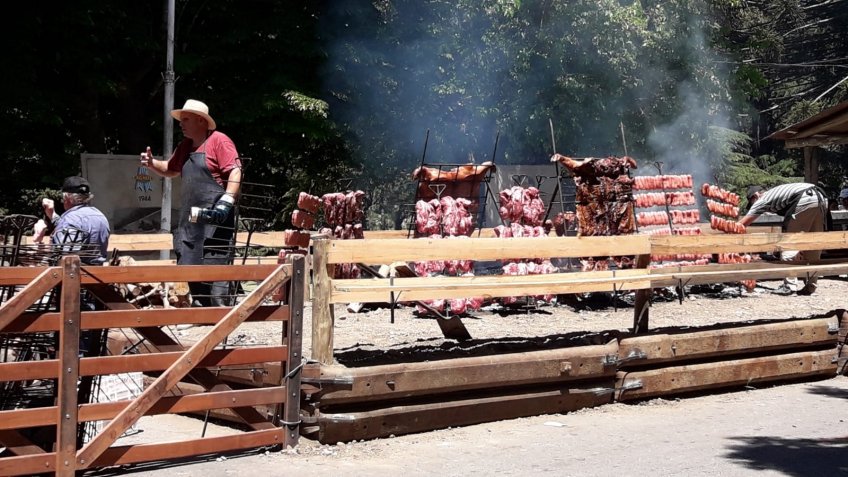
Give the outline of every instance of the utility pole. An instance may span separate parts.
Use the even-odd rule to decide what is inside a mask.
[[[164,75],[165,92],[164,107],[164,117],[163,158],[168,158],[173,150],[173,120],[170,114],[174,105],[174,94],[175,74],[173,65],[174,53],[175,0],[167,0],[167,38],[166,69]],[[160,231],[166,233],[171,233],[172,197],[172,183],[171,178],[165,177],[162,181],[162,197]],[[166,260],[170,258],[170,250],[161,250],[160,259]]]

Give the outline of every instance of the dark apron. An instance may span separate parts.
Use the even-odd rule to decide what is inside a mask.
[[[792,220],[798,205],[805,195],[817,195],[818,206],[826,220],[830,215],[827,210],[827,206],[826,195],[821,188],[814,186],[799,193],[793,199],[790,206],[781,214],[783,217],[782,230],[785,232],[790,221]],[[826,223],[825,225],[825,230],[830,230]]]
[[[181,174],[181,204],[179,224],[174,235],[174,247],[178,265],[229,265],[231,244],[234,230],[234,209],[232,209],[226,221],[220,225],[202,223],[202,219],[192,223],[189,219],[192,207],[211,208],[224,193],[225,189],[212,176],[206,164],[206,152],[192,152],[183,166]],[[200,283],[193,283],[189,285],[194,300],[205,306],[223,306],[229,304],[224,302],[222,297],[228,294],[228,282]]]

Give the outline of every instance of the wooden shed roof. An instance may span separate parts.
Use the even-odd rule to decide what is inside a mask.
[[[825,110],[807,119],[771,134],[769,138],[785,141],[785,147],[794,148],[848,143],[848,100]]]

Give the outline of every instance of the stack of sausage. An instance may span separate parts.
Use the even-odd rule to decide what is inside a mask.
[[[700,222],[700,212],[697,208],[671,209],[669,207],[691,207],[696,204],[692,175],[669,175],[641,176],[635,178],[635,190],[641,191],[633,196],[637,207],[646,209],[659,208],[658,210],[650,210],[639,212],[636,216],[637,223],[640,227],[640,233],[650,235],[701,235],[701,229],[695,225]],[[709,262],[709,258],[690,254],[674,255],[653,256],[651,261],[658,262],[650,268],[702,265]]]
[[[710,223],[712,229],[732,234],[746,234],[746,226],[735,222],[739,215],[740,196],[715,185],[704,183],[701,187],[701,194],[706,200],[706,205],[711,214]],[[748,263],[755,259],[749,254],[728,253],[718,255],[718,260],[720,264]],[[740,282],[748,291],[752,291],[756,286],[756,280],[744,280]]]

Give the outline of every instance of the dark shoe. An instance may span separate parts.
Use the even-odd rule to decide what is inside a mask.
[[[798,295],[809,296],[813,294],[814,294],[817,289],[817,285],[814,283],[810,283],[801,288],[797,293]]]

